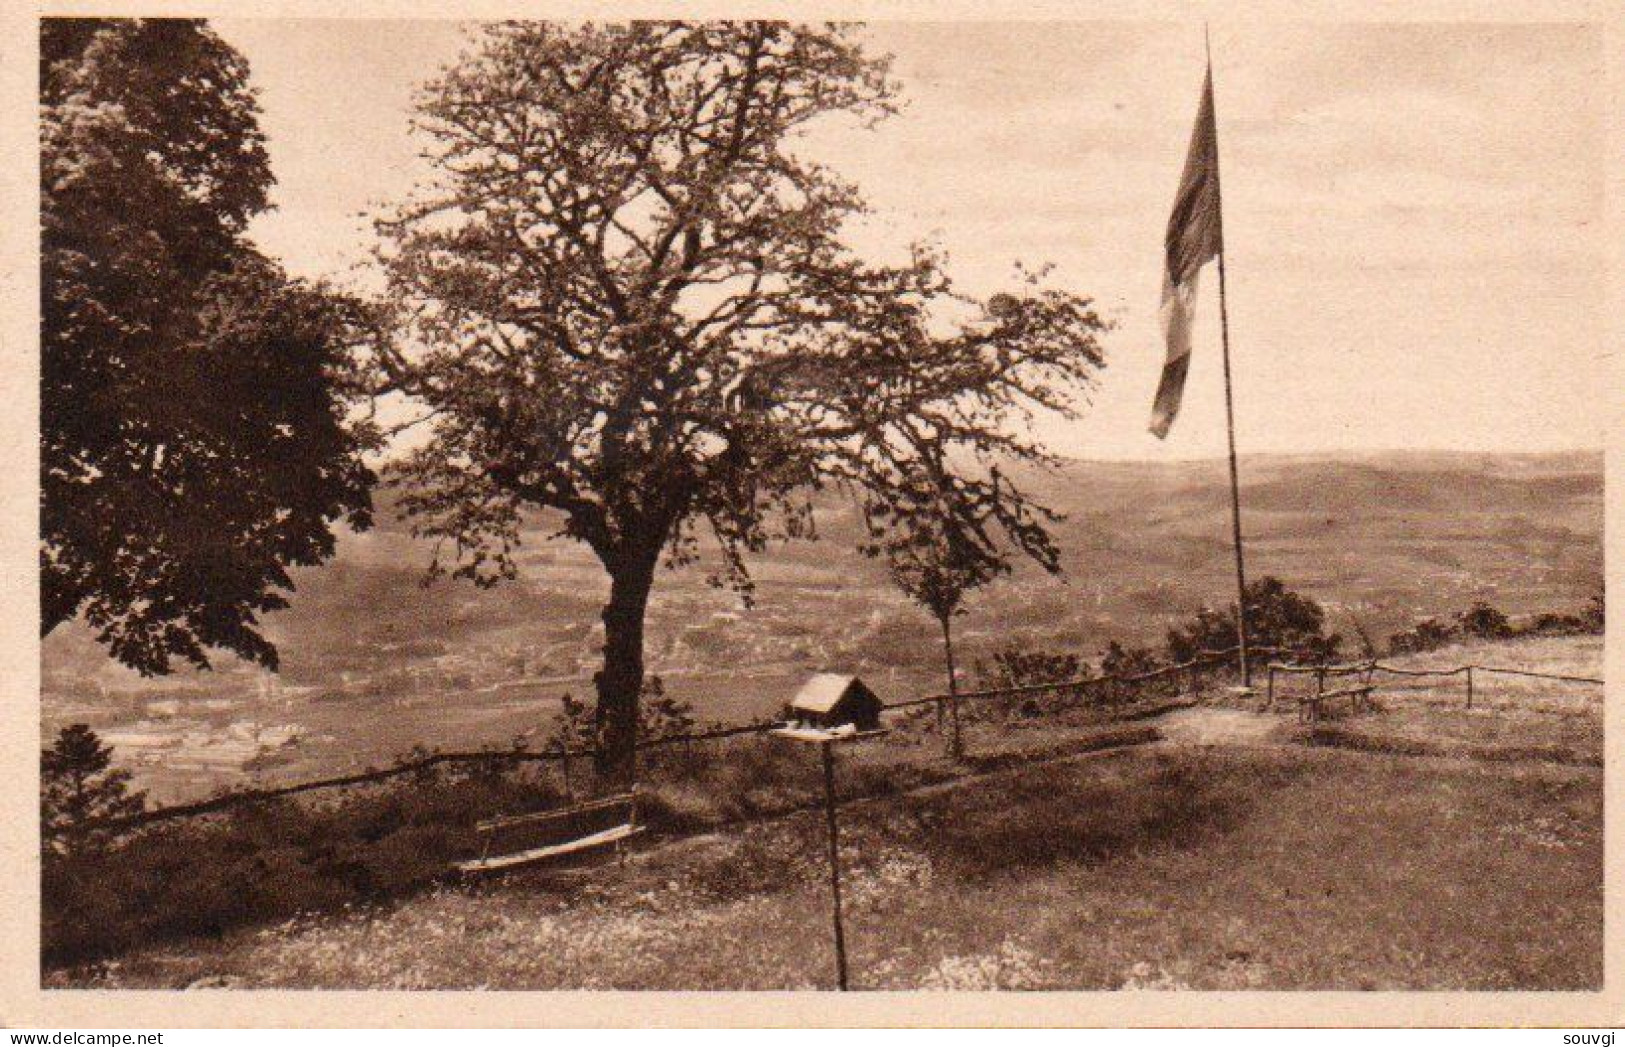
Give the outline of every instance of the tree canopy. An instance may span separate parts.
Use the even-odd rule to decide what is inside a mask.
[[[357,304],[286,277],[243,237],[250,218],[266,209],[272,178],[245,61],[201,21],[161,19],[46,19],[41,22],[42,363],[41,418],[42,634],[81,614],[116,658],[144,673],[168,672],[175,658],[206,667],[208,648],[222,648],[274,668],[277,654],[258,629],[258,614],[285,606],[289,565],[318,563],[334,550],[333,524],[368,525],[370,473],[361,460],[373,430],[348,420],[352,398],[362,392],[348,350],[370,322]]]
[[[1325,614],[1319,603],[1288,588],[1279,578],[1267,576],[1248,583],[1245,592],[1250,643],[1262,649],[1276,649],[1304,659],[1326,661],[1334,659],[1343,642],[1340,634],[1324,632]],[[1203,608],[1188,624],[1168,630],[1166,645],[1169,658],[1176,663],[1187,662],[1206,653],[1233,649],[1237,635],[1237,615],[1235,605],[1222,610]]]
[[[857,188],[793,148],[799,132],[818,119],[879,120],[895,108],[887,62],[866,54],[853,27],[760,23],[638,23],[627,25],[504,24],[480,29],[467,56],[422,91],[420,117],[439,175],[382,224],[391,289],[408,337],[381,361],[395,385],[427,406],[431,432],[398,473],[417,530],[450,543],[447,569],[487,585],[513,575],[521,512],[538,506],[559,512],[565,535],[590,545],[611,578],[597,715],[608,724],[612,763],[630,760],[642,674],[642,620],[657,563],[693,561],[702,527],[716,539],[723,579],[749,593],[746,556],[773,538],[812,534],[812,492],[833,485],[858,502],[873,542],[884,542],[898,519],[931,508],[958,542],[989,551],[1010,538],[1031,551],[1048,549],[1043,513],[997,463],[1048,460],[1021,423],[1040,409],[1071,413],[1100,358],[1100,320],[1087,300],[1025,280],[1018,291],[978,303],[953,290],[938,253],[918,244],[904,264],[884,265],[857,257],[842,240],[844,222],[864,209]]]

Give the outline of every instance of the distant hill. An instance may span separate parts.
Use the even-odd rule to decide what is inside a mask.
[[[585,548],[549,539],[545,520],[526,531],[520,581],[491,591],[443,580],[422,584],[430,550],[385,508],[376,531],[345,537],[332,564],[297,572],[293,606],[268,623],[284,660],[280,680],[225,659],[216,671],[145,682],[110,662],[81,626],[63,627],[43,644],[45,729],[78,719],[123,736],[126,749],[150,751],[152,767],[194,786],[249,765],[270,774],[375,761],[417,743],[464,745],[541,729],[561,693],[588,694],[601,631],[596,618],[608,584]],[[1450,614],[1484,598],[1511,614],[1578,609],[1603,583],[1603,461],[1601,453],[1508,456],[1400,453],[1333,457],[1253,457],[1242,461],[1249,573],[1277,575],[1328,607],[1331,628],[1351,635],[1357,622],[1379,640],[1421,616]],[[1201,607],[1233,599],[1226,472],[1223,461],[1158,464],[1077,461],[1031,480],[1032,488],[1068,518],[1058,527],[1066,578],[1052,578],[1028,566],[978,596],[959,627],[969,661],[1007,643],[1068,648],[1094,657],[1110,639],[1156,644],[1170,625]],[[649,665],[709,717],[733,720],[770,711],[806,672],[834,666],[865,673],[890,695],[939,684],[938,645],[932,624],[888,586],[882,567],[854,554],[857,523],[850,508],[832,501],[819,516],[820,541],[776,547],[756,562],[757,606],[746,611],[732,594],[707,587],[705,565],[660,576],[648,620]]]

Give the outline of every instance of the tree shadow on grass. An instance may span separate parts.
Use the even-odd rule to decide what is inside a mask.
[[[1012,871],[1063,863],[1096,864],[1143,850],[1178,850],[1198,846],[1245,823],[1261,800],[1289,783],[1301,773],[1291,767],[1203,756],[1161,755],[1152,759],[1115,767],[1105,774],[1088,765],[1021,775],[982,789],[956,791],[908,802],[891,830],[930,855],[937,865],[969,881],[992,879]]]

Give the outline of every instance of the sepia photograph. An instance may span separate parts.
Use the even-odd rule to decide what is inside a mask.
[[[1181,992],[1601,994],[1605,988],[1605,457],[1616,384],[1608,26],[1592,19],[1286,21],[1097,17],[1081,6],[1067,17],[833,19],[546,17],[37,17],[38,431],[37,553],[38,988],[113,1001],[134,989],[240,998],[253,990],[970,993],[1036,999],[1056,990],[1155,1001]]]

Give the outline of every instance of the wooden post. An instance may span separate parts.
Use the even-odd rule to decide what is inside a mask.
[[[1326,670],[1324,666],[1317,666],[1316,671],[1316,700],[1311,707],[1311,722],[1318,722],[1322,712],[1323,697],[1325,690]]]
[[[1466,680],[1466,708],[1470,710],[1473,706],[1474,688],[1473,667],[1468,665],[1465,672]]]
[[[844,938],[840,881],[838,831],[834,777],[833,742],[826,742],[821,745],[824,782],[825,786],[829,857],[831,881],[834,942],[837,970],[837,986],[840,991],[848,990],[847,962]]]
[[[1273,712],[1275,703],[1275,682],[1276,670],[1273,663],[1268,666],[1267,673],[1267,682],[1266,711]]]
[[[635,830],[637,825],[637,786],[635,780],[630,791],[628,818],[627,824]],[[625,839],[616,839],[615,844],[615,857],[618,865],[625,866]]]

